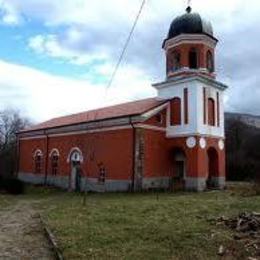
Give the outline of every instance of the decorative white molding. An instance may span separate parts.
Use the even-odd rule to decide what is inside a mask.
[[[210,138],[217,139],[221,138],[224,139],[226,138],[218,135],[210,135],[197,133],[193,132],[195,133],[184,134],[180,134],[176,135],[168,134],[167,132],[166,137],[166,138],[170,139],[172,138],[189,137],[191,135],[195,137],[199,137]]]
[[[141,128],[151,130],[157,131],[166,132],[166,128],[164,127],[159,127],[151,125],[143,124],[135,124],[134,126],[137,128]]]
[[[166,81],[153,84],[152,85],[155,89],[159,90],[170,87],[177,86],[180,84],[187,84],[195,81],[212,86],[217,89],[222,90],[222,91],[228,88],[227,85],[224,84],[214,79],[207,76],[202,75],[198,74],[200,75],[184,76],[174,77],[167,80]]]
[[[78,161],[82,163],[83,163],[84,159],[82,151],[77,147],[75,147],[71,149],[68,155],[67,159],[67,163],[69,163],[74,160],[74,161]],[[72,157],[75,153],[75,158],[72,158]]]
[[[49,158],[51,158],[54,153],[56,153],[58,157],[59,156],[60,156],[59,150],[56,148],[54,148],[54,150],[53,148],[49,154]]]
[[[225,146],[224,142],[221,138],[221,140],[219,140],[218,145],[220,150],[224,150]]]
[[[187,147],[191,149],[195,147],[197,143],[196,140],[196,138],[194,137],[188,137],[186,141],[186,143]]]
[[[42,157],[43,156],[43,152],[39,149],[36,149],[36,150],[33,155],[33,159],[34,158],[38,155],[40,155]]]
[[[164,48],[167,52],[170,48],[176,47],[183,44],[200,44],[202,43],[206,45],[211,48],[215,48],[218,41],[216,40],[218,39],[214,39],[206,35],[202,34],[198,35],[199,34],[181,34],[181,35],[165,41],[165,45]]]
[[[204,149],[206,148],[207,144],[206,139],[202,137],[202,139],[201,137],[199,143],[201,148]]]
[[[149,111],[141,115],[141,116],[143,120],[147,120],[151,118],[161,111],[165,109],[166,107],[167,109],[168,103],[167,101],[166,103]]]
[[[68,132],[56,134],[50,134],[49,137],[60,137],[65,136],[78,135],[82,135],[90,133],[96,133],[103,132],[119,130],[130,129],[133,127],[130,125],[124,125],[126,126],[121,126],[111,127],[96,129],[91,130],[77,131]]]
[[[211,75],[214,75],[215,77],[215,74],[209,72],[207,68],[201,68],[203,67],[196,69],[192,69],[188,67],[183,67],[179,69],[174,71],[169,71],[168,74],[169,77],[172,77],[181,73],[189,72],[190,73],[207,73]]]
[[[25,137],[17,138],[22,141],[25,140],[30,140],[39,139],[43,139],[47,137],[45,135],[41,135],[39,136]]]

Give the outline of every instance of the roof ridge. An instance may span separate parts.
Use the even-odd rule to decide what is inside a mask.
[[[58,116],[45,121],[41,123],[40,124],[51,121],[52,120],[64,118],[72,116],[74,116],[78,115],[92,112],[96,112],[96,111],[105,109],[112,108],[123,105],[125,105],[138,102],[152,100],[152,99],[156,99],[156,97],[152,97],[154,98],[148,98],[139,100],[124,102],[126,103],[121,103],[113,105],[101,107],[99,108],[87,110],[80,112],[70,114],[62,116]]]
[[[160,100],[156,97],[151,97],[153,98],[148,98],[139,100],[131,101],[110,106],[103,107],[96,109],[81,112],[54,118],[35,125],[20,132],[27,132],[47,129],[65,126],[91,122],[100,121],[115,118],[130,116],[136,115],[140,115],[146,112],[159,106],[168,101],[169,100]]]

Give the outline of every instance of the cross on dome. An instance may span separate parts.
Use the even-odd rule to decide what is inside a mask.
[[[191,5],[191,0],[188,0],[187,2],[187,6],[186,11],[187,13],[191,13],[192,10]]]

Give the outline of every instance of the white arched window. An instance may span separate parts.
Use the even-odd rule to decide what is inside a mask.
[[[50,156],[51,164],[51,171],[52,175],[58,175],[59,159],[60,154],[59,153],[58,149],[53,149],[51,152],[49,158]]]
[[[43,158],[43,154],[41,150],[39,149],[38,148],[35,152],[33,157],[34,161],[34,171],[36,174],[40,174],[42,171]]]
[[[81,150],[77,147],[75,147],[71,149],[67,159],[67,163],[75,162],[79,162],[82,163],[83,161],[83,154]]]

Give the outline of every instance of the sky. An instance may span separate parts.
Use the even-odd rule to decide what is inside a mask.
[[[30,117],[35,123],[55,117],[119,103],[156,96],[156,92],[151,85],[165,79],[165,56],[161,46],[168,32],[170,24],[175,17],[184,13],[188,1],[182,0],[147,0],[146,4],[116,77],[109,91],[105,90],[122,49],[141,4],[142,0],[16,0],[0,0],[0,109],[10,108],[19,109],[23,115]],[[229,86],[225,99],[225,110],[231,112],[239,112],[260,115],[260,53],[259,49],[260,35],[260,1],[231,0],[227,1],[221,0],[192,0],[192,6],[193,10],[212,23],[215,35],[219,40],[217,51],[217,78]]]

